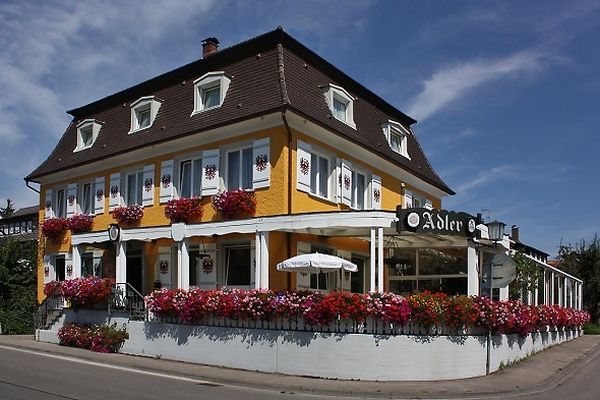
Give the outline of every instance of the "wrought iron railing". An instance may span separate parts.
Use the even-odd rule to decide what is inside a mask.
[[[57,286],[42,302],[34,314],[34,331],[40,329],[48,329],[62,316],[64,307],[64,299],[59,291]]]
[[[129,319],[137,321],[146,321],[148,318],[148,314],[143,295],[140,293],[132,286],[128,283],[117,283],[113,285],[108,304],[108,310],[110,314],[114,311],[119,311],[129,313]]]

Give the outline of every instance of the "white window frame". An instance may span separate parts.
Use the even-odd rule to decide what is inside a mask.
[[[331,154],[321,150],[313,147],[311,151],[311,175],[315,170],[317,175],[316,180],[316,187],[313,187],[312,182],[312,175],[311,177],[310,190],[310,194],[313,196],[330,201],[335,201],[334,185],[333,181],[335,177],[336,165],[336,158]],[[327,180],[327,196],[324,196],[318,193],[319,177],[320,175],[318,158],[323,158],[328,160],[328,166],[329,172]],[[316,165],[312,165],[312,157],[313,155],[317,156],[317,161]]]
[[[180,197],[184,197],[182,191],[182,164],[186,162],[191,162],[191,180],[190,184],[191,192],[191,197],[202,197],[202,176],[203,172],[202,165],[202,153],[192,153],[194,154],[189,154],[179,157],[175,161],[175,166],[177,169],[175,174],[176,180],[176,184],[177,192]],[[200,163],[200,172],[201,176],[199,178],[200,185],[198,188],[194,188],[194,163]]]
[[[405,157],[410,160],[411,158],[408,152],[408,136],[410,135],[410,131],[405,128],[399,123],[395,121],[389,120],[381,126],[389,146],[391,150]],[[400,148],[395,150],[392,146],[392,137],[396,135],[399,139]]]
[[[321,88],[323,89],[323,93],[332,116],[338,120],[346,124],[356,130],[356,126],[354,119],[353,105],[355,98],[343,88],[337,85],[331,83]],[[334,99],[345,104],[346,106],[345,120],[339,119],[336,114],[334,107]]]
[[[67,218],[67,186],[59,186],[61,187],[56,187],[52,189],[52,208],[55,218]],[[59,192],[63,193],[62,199],[59,203]],[[64,210],[64,214],[61,216],[59,212],[60,208]]]
[[[155,96],[145,96],[140,98],[131,104],[131,122],[129,134],[147,129],[153,125],[162,103],[162,101]],[[143,127],[139,125],[138,114],[139,111],[146,109],[149,108],[150,116],[150,120],[149,125]]]
[[[136,204],[143,207],[143,168],[137,168],[122,172],[122,183],[121,187],[125,189],[121,194],[124,204],[128,206]],[[129,198],[129,176],[136,174],[136,183],[135,202],[131,202]],[[137,200],[139,196],[139,204]]]
[[[84,181],[78,183],[77,190],[77,212],[81,214],[94,215],[95,209],[95,200],[94,185],[94,181]],[[83,199],[85,185],[90,185],[90,196],[89,200],[90,204],[90,210],[86,213],[84,209],[83,203],[84,197]]]
[[[91,148],[94,144],[98,136],[102,126],[99,122],[93,119],[87,119],[82,121],[76,126],[77,132],[77,142],[76,147],[72,152],[76,152]],[[83,139],[84,132],[90,130],[91,128],[92,139],[91,143],[86,145]]]
[[[253,180],[251,175],[250,182],[250,187],[246,188],[242,188],[243,174],[243,150],[250,150],[251,154],[253,151],[253,146],[252,142],[245,142],[242,144],[238,144],[231,147],[227,147],[222,149],[222,164],[223,166],[221,170],[224,171],[223,176],[223,183],[224,187],[228,190],[233,190],[242,189],[246,191],[253,191]],[[240,154],[239,179],[239,183],[237,187],[229,187],[229,166],[228,162],[229,158],[229,154],[235,152],[241,153]],[[250,167],[250,171],[252,174],[253,165],[252,161]]]
[[[358,210],[365,210],[370,208],[370,192],[369,188],[370,182],[369,178],[370,174],[363,170],[359,169],[352,169],[352,186],[351,190],[352,196],[352,201],[351,208]],[[358,207],[356,200],[359,194],[357,192],[358,189],[356,175],[360,175],[364,177],[364,186],[362,196],[363,200],[363,204],[362,208]]]
[[[230,78],[226,76],[224,71],[213,71],[205,74],[193,82],[194,86],[194,109],[191,114],[192,115],[202,112],[220,107],[223,103],[227,93],[231,80]],[[203,94],[205,90],[211,89],[218,86],[220,90],[219,104],[209,107],[205,107],[203,99]]]

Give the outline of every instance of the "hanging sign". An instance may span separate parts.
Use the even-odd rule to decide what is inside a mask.
[[[457,212],[445,210],[431,210],[424,208],[414,208],[404,209],[398,206],[397,211],[398,220],[397,229],[398,232],[430,233],[446,235],[454,235],[458,236],[471,237],[475,235],[477,222],[476,218],[464,212]]]

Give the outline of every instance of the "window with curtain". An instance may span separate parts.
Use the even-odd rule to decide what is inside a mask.
[[[322,197],[329,198],[329,179],[331,172],[331,164],[329,159],[313,152],[311,155],[311,193],[318,195]]]
[[[201,159],[192,159],[181,161],[179,172],[179,190],[180,196],[189,198],[201,195],[201,186],[202,170]]]
[[[365,175],[358,172],[353,171],[352,174],[352,207],[355,209],[361,210],[365,208],[366,186],[366,179]]]
[[[234,246],[229,246],[225,247],[226,257],[226,274],[225,281],[227,286],[250,286],[251,282],[252,263],[250,246],[246,245],[238,245]]]
[[[347,120],[347,103],[334,96],[333,101],[333,113],[335,118],[341,121],[346,122]]]
[[[78,204],[80,208],[80,212],[84,214],[92,214],[93,208],[92,184],[88,182],[89,183],[84,183],[79,185],[78,192]]]
[[[56,192],[54,199],[55,199],[54,205],[53,209],[54,209],[55,216],[58,218],[65,218],[66,214],[66,209],[65,190],[63,189],[57,189]]]
[[[135,205],[133,204],[142,205],[142,192],[143,174],[141,171],[139,172],[126,173],[126,186],[127,184],[126,192],[126,196],[125,200],[127,205]]]
[[[210,87],[206,88],[200,88],[201,92],[202,101],[203,109],[206,109],[220,105],[220,85]]]
[[[246,189],[252,189],[253,185],[252,177],[253,159],[253,151],[252,147],[239,150],[229,151],[227,154],[227,190]]]

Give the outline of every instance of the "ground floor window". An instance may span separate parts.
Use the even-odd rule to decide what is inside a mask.
[[[200,258],[200,254],[199,250],[189,250],[189,286],[197,286],[199,282],[198,281],[198,268],[201,261]]]
[[[316,289],[325,291],[329,291],[333,285],[330,284],[333,280],[332,274],[336,273],[322,273],[316,274],[310,274],[310,289]],[[311,245],[311,253],[317,253],[333,255],[334,253],[334,249],[326,247]]]
[[[225,276],[224,278],[225,286],[230,287],[250,287],[251,283],[252,264],[251,255],[251,250],[250,245],[228,245],[224,247],[225,253]]]
[[[352,255],[351,262],[357,265],[358,271],[354,273],[351,273],[350,278],[350,289],[352,293],[364,293],[364,284],[365,262],[365,258]]]
[[[451,295],[460,294],[467,294],[467,248],[420,248],[416,249],[406,248],[393,248],[391,257],[385,260],[389,268],[389,291],[404,295],[420,291],[444,292]]]
[[[94,276],[94,260],[93,253],[83,253],[81,256],[81,275],[84,277]]]
[[[58,255],[60,256],[55,256],[55,264],[56,280],[59,281],[63,281],[66,279],[65,262],[65,256],[63,255]]]

